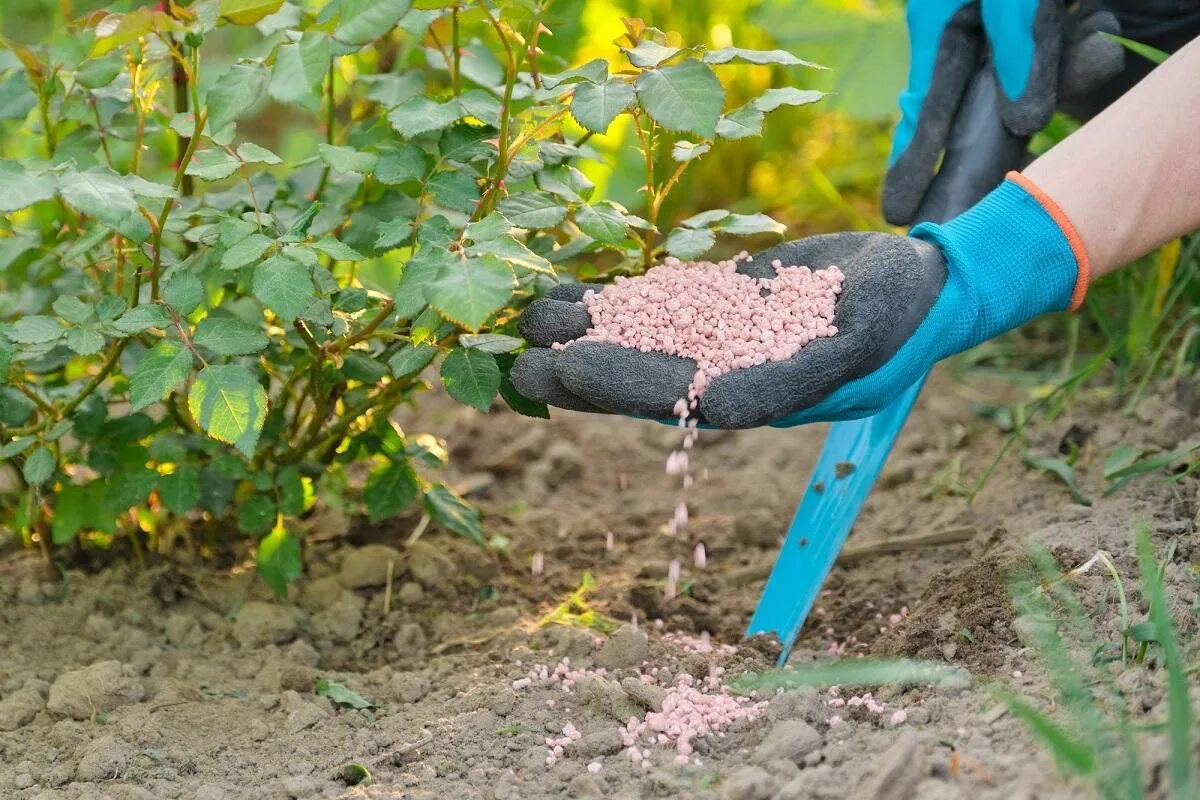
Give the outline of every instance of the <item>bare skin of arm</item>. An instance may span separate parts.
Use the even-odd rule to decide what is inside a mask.
[[[1022,173],[1056,201],[1077,229],[1088,255],[1093,280],[1120,267],[1179,236],[1200,228],[1200,146],[1196,134],[1200,123],[1200,38],[1185,46],[1111,106],[1029,166]]]

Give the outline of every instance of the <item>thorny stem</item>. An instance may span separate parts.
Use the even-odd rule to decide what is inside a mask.
[[[107,132],[101,118],[95,98],[91,96],[89,103],[92,109],[102,149],[106,162],[111,170],[113,167],[113,161],[107,138]]]
[[[208,363],[199,352],[192,341],[187,331],[187,327],[183,324],[183,320],[175,309],[168,305],[165,305],[172,319],[172,323],[186,348],[207,368]]]
[[[321,346],[317,343],[308,328],[305,322],[298,318],[293,321],[293,326],[296,330],[310,351],[314,356],[316,362],[319,362],[324,351]]]
[[[503,181],[509,158],[509,144],[508,140],[511,115],[511,106],[518,66],[517,60],[507,35],[500,23],[492,14],[484,0],[478,0],[489,22],[495,30],[505,51],[506,67],[506,81],[503,95],[498,140],[498,154],[495,173],[492,179],[487,198],[481,199],[472,218],[479,219],[491,212],[499,192],[494,189]]]
[[[390,402],[393,396],[409,384],[404,380],[393,380],[389,384],[349,409],[341,418],[325,431],[325,436],[320,436],[321,431],[310,432],[302,442],[283,458],[283,463],[290,463],[300,459],[309,452],[316,450],[323,450],[338,441],[355,421],[373,408],[381,411],[384,403]]]
[[[98,373],[92,377],[76,396],[55,413],[54,419],[60,419],[68,415],[102,383],[116,366],[122,351],[129,339],[122,339],[114,345],[108,357]],[[8,435],[14,438],[19,436],[36,434],[47,427],[52,420],[48,417],[37,423],[18,428],[9,429]]]
[[[451,75],[452,89],[454,96],[459,96],[461,91],[461,46],[460,41],[459,6],[456,2],[453,7],[451,16],[452,32],[452,71]]]
[[[343,340],[333,349],[337,352],[343,352],[356,344],[369,338],[391,314],[395,304],[394,299],[388,298],[382,305],[377,315],[370,320],[359,332]]]
[[[645,188],[647,195],[647,206],[652,214],[656,214],[655,187],[654,182],[653,123],[652,119],[647,126],[648,130],[643,130],[640,115],[635,115],[634,124],[643,152],[647,178]],[[654,237],[654,230],[649,230],[641,233],[643,267],[648,269],[652,262],[652,256]],[[652,226],[656,225],[656,220],[652,217],[648,220]]]
[[[15,385],[19,391],[32,401],[45,413],[54,416],[58,413],[54,407],[24,383],[18,382]]]
[[[168,219],[175,203],[174,198],[166,198],[159,214],[152,241],[153,251],[153,259],[150,271],[151,289],[151,301],[157,301],[159,297],[159,280],[162,250],[162,239]],[[207,121],[207,111],[199,111],[192,137],[189,141],[187,149],[177,166],[172,188],[180,189],[185,175],[185,171],[192,158]],[[138,282],[135,281],[135,287],[132,305],[138,305]]]
[[[325,140],[328,145],[334,144],[335,113],[336,109],[334,91],[336,57],[330,57],[327,73],[327,97],[326,120],[326,133]],[[321,173],[319,181],[313,196],[314,201],[319,200],[328,181],[331,171],[331,166],[327,163]]]

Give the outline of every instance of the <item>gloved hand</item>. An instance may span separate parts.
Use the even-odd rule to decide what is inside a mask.
[[[1043,128],[1061,102],[1086,96],[1121,72],[1125,63],[1124,47],[1100,33],[1121,33],[1116,16],[1096,2],[1083,2],[1067,11],[1062,0],[910,0],[907,10],[911,55],[908,85],[900,96],[901,119],[896,129],[883,192],[883,214],[891,224],[912,224],[931,181],[964,94],[985,53],[1002,90],[998,113],[1013,134],[1027,136]]]
[[[838,265],[846,276],[833,318],[838,334],[811,342],[790,359],[732,371],[713,378],[700,402],[697,415],[704,423],[721,428],[744,428],[768,424],[784,427],[808,422],[868,417],[885,407],[941,359],[1018,326],[1044,312],[1078,306],[1088,283],[1088,266],[1083,247],[1066,216],[1023,177],[1014,174],[973,208],[944,225],[921,224],[908,236],[877,233],[843,233],[810,237],[771,248],[738,268],[759,277],[769,276],[771,259],[817,268]],[[563,285],[528,307],[520,319],[521,332],[532,346],[516,360],[511,377],[517,389],[532,399],[567,409],[610,412],[670,421],[675,403],[685,396],[696,367],[692,360],[592,341],[573,342],[561,350],[548,349],[552,343],[567,343],[586,334],[590,317],[580,301],[587,286]]]

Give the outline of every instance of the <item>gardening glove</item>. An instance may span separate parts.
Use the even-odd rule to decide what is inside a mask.
[[[846,276],[833,316],[838,334],[810,342],[789,360],[734,370],[713,378],[700,400],[696,415],[706,425],[722,428],[746,428],[768,424],[785,427],[809,422],[861,418],[881,411],[941,359],[1018,326],[1044,312],[1078,307],[1088,282],[1087,256],[1073,227],[1059,208],[1021,175],[1014,174],[971,209],[946,224],[920,224],[907,236],[879,233],[845,233],[814,236],[783,244],[738,263],[738,269],[755,277],[773,277],[772,260],[819,269],[836,264]],[[608,412],[676,422],[673,407],[686,394],[696,368],[693,360],[596,341],[572,342],[586,333],[591,318],[580,300],[589,286],[563,285],[528,307],[520,319],[520,330],[531,346],[517,360],[511,373],[515,387],[529,398],[567,409]],[[562,350],[549,349],[553,343],[570,343]]]
[[[1116,16],[1096,2],[1081,2],[1068,11],[1061,0],[910,0],[907,11],[911,50],[908,86],[900,95],[901,118],[895,132],[883,194],[883,214],[891,224],[911,224],[932,181],[962,98],[985,53],[1001,90],[997,114],[1014,134],[1027,136],[1043,128],[1061,101],[1086,96],[1121,72],[1125,59],[1123,46],[1101,34],[1121,32]]]

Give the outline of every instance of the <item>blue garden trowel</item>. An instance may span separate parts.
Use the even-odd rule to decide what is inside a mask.
[[[804,623],[924,384],[924,377],[908,388],[892,405],[872,417],[833,424],[746,634],[771,633],[778,637],[783,647],[778,664],[784,664]],[[1006,172],[1023,164],[1028,138],[1013,135],[1000,121],[997,103],[999,89],[991,67],[983,63],[964,96],[949,137],[941,169],[931,185],[916,218],[942,223],[967,209],[1002,182]]]

